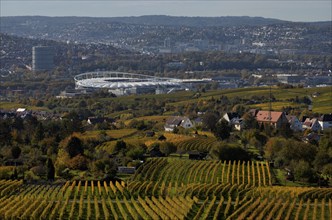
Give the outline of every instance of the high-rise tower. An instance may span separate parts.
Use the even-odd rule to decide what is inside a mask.
[[[54,50],[52,47],[46,46],[34,46],[32,49],[32,69],[34,72],[39,71],[45,71],[52,70],[54,67]]]
[[[164,39],[164,47],[167,48],[171,48],[172,44],[171,46],[171,39],[172,38],[168,37]]]

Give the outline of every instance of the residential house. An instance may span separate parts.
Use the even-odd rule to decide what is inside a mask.
[[[324,114],[320,117],[318,121],[320,125],[322,130],[326,130],[327,129],[332,128],[332,113],[328,114]]]
[[[303,129],[308,129],[312,131],[317,131],[321,130],[321,126],[317,118],[306,118],[302,125]]]
[[[233,125],[236,120],[237,122],[240,118],[239,114],[235,112],[228,112],[224,114],[222,118],[222,119],[226,120],[229,124]]]
[[[243,124],[244,126],[243,119],[241,119],[239,114],[235,112],[227,112],[229,113],[225,113],[221,119],[218,121],[223,120],[225,120],[226,121],[237,130],[239,130],[243,129]]]
[[[275,128],[278,129],[283,128],[281,127],[288,123],[288,121],[284,112],[268,111],[259,111],[256,116],[256,119],[259,124],[269,124]]]
[[[233,121],[234,129],[240,131],[244,128],[244,124],[245,124],[243,119],[241,118]]]
[[[288,122],[290,125],[291,130],[296,131],[294,132],[301,131],[303,130],[302,125],[302,123],[296,116],[292,115],[287,115],[286,117],[288,121]]]
[[[195,126],[199,126],[203,124],[203,118],[199,117],[198,117],[193,120]]]
[[[180,126],[186,129],[188,128],[192,128],[193,126],[192,122],[191,121],[188,117],[178,116],[174,116],[174,117],[167,118],[166,123],[164,127],[166,132],[167,131],[172,132],[174,129],[175,128]]]

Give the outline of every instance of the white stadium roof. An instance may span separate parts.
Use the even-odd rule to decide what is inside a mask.
[[[177,87],[182,86],[182,80],[170,78],[164,78],[138,74],[119,72],[102,71],[100,72],[89,72],[77,75],[74,77],[75,81],[76,87],[81,88],[98,88],[117,89],[122,88],[143,87],[156,87],[160,86],[171,87]]]

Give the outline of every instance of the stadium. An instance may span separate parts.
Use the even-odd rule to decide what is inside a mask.
[[[97,72],[89,72],[77,75],[74,77],[76,89],[106,89],[116,95],[142,94],[147,93],[154,93],[158,94],[167,93],[178,90],[183,90],[187,89],[182,80],[178,79],[157,77],[146,75],[130,73],[118,72],[102,71]]]

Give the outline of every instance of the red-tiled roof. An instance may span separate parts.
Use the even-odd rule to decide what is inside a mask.
[[[259,111],[256,116],[256,120],[259,122],[269,122],[276,123],[281,117],[283,113],[284,112],[279,112],[271,111],[270,114],[271,112],[271,117],[270,119],[269,115],[270,117],[269,111]]]

